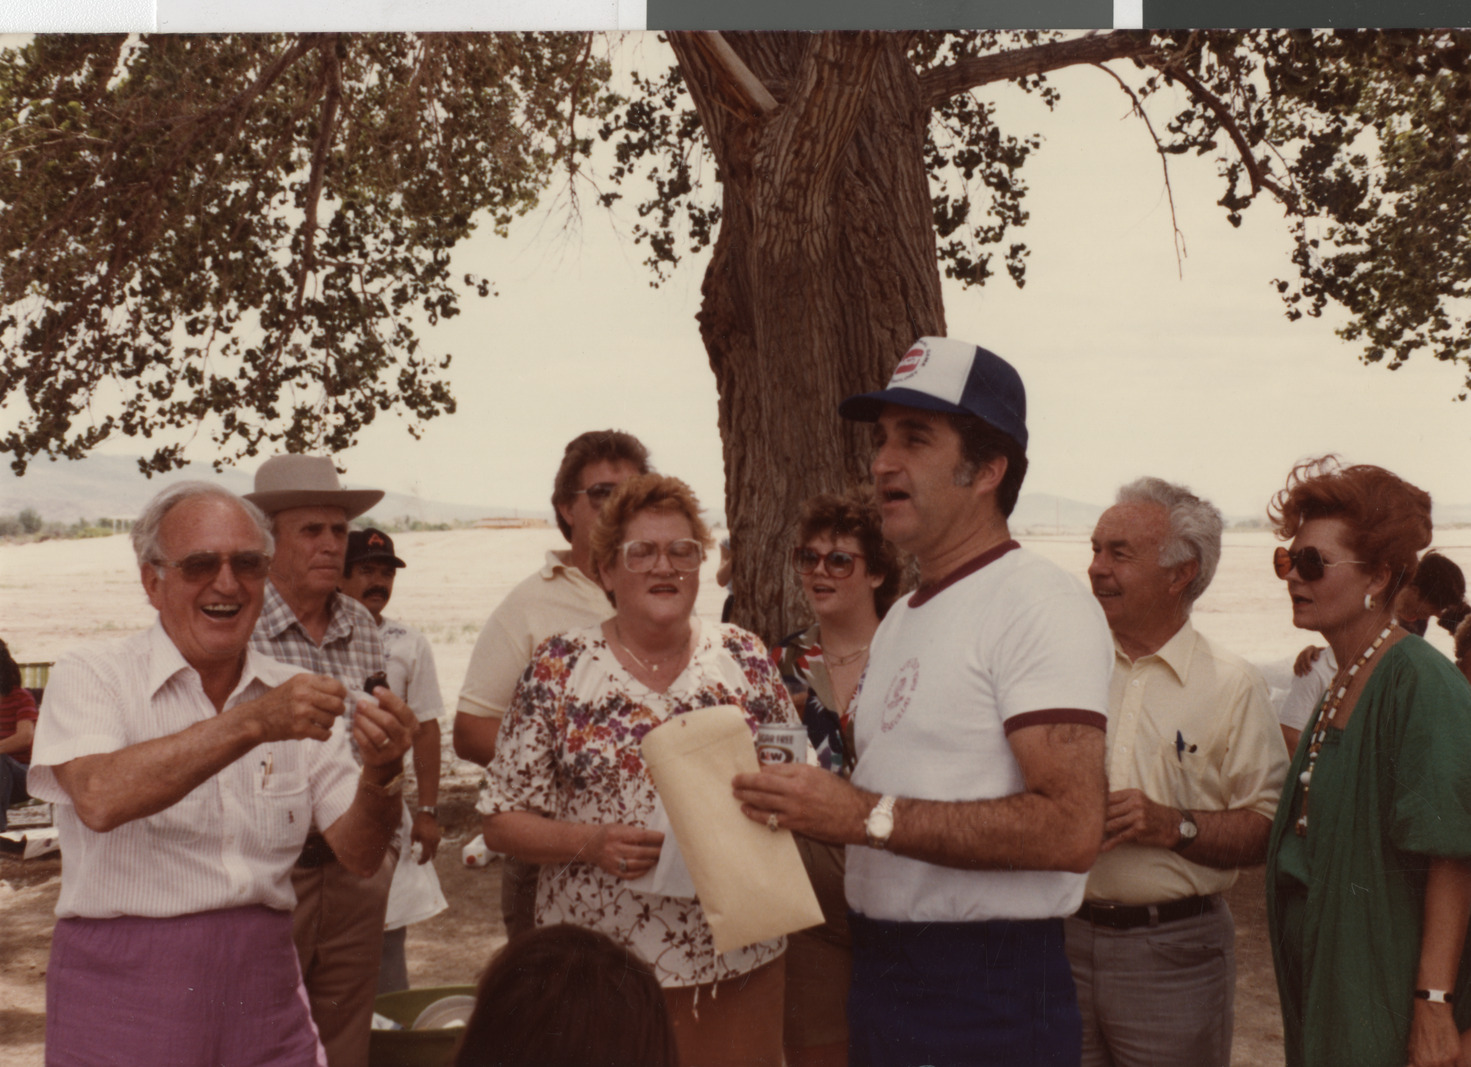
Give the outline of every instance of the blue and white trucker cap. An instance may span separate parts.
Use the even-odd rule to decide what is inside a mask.
[[[1018,442],[1024,452],[1027,445],[1025,388],[1017,371],[1002,358],[980,346],[950,338],[924,337],[915,342],[896,366],[887,387],[880,391],[850,396],[839,404],[839,415],[853,421],[876,422],[885,403],[933,411],[974,415]]]

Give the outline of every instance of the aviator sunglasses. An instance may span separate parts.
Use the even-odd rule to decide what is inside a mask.
[[[1285,579],[1295,567],[1302,580],[1309,582],[1316,581],[1322,578],[1327,567],[1349,564],[1361,564],[1365,561],[1347,560],[1328,562],[1316,547],[1310,546],[1294,551],[1280,546],[1275,549],[1273,556],[1273,567],[1278,578]]]
[[[824,564],[826,571],[831,577],[841,579],[853,574],[856,559],[864,557],[860,554],[838,550],[833,550],[823,554],[805,546],[794,549],[792,555],[792,565],[798,574],[805,575],[813,573],[820,563]]]
[[[596,508],[600,508],[617,488],[616,483],[606,482],[600,482],[586,488],[575,490],[573,495],[586,494],[591,504]]]
[[[227,560],[233,574],[237,580],[260,580],[267,576],[272,557],[256,550],[226,554],[211,552],[192,553],[180,560],[172,561],[159,559],[151,561],[154,565],[178,569],[186,582],[195,583],[213,579]]]

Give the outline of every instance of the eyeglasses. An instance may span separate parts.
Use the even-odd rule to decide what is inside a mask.
[[[834,578],[845,578],[853,573],[856,559],[865,558],[862,554],[837,550],[833,550],[823,554],[805,546],[794,549],[792,555],[792,566],[797,573],[804,575],[813,573],[819,564],[823,564],[828,575]]]
[[[1328,562],[1316,547],[1310,546],[1291,552],[1285,547],[1280,546],[1275,549],[1273,556],[1274,571],[1279,578],[1286,579],[1291,571],[1295,568],[1300,578],[1308,582],[1316,581],[1322,578],[1327,567],[1349,564],[1362,564],[1366,561],[1348,560]]]
[[[586,488],[575,490],[573,495],[586,494],[591,504],[595,507],[600,509],[605,502],[617,488],[617,484],[609,482],[600,482]]]
[[[178,569],[186,582],[197,583],[214,579],[227,560],[236,580],[261,580],[267,576],[272,557],[257,550],[227,554],[212,552],[191,553],[179,561],[153,560],[154,565]]]
[[[699,541],[692,539],[678,539],[663,545],[647,540],[639,540],[626,542],[619,546],[624,568],[633,573],[644,573],[652,570],[661,554],[666,555],[672,567],[677,571],[690,572],[698,570],[704,557],[704,547]]]

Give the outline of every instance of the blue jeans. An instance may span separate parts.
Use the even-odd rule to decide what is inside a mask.
[[[1064,949],[1063,919],[1003,920],[968,923],[914,923],[874,920],[852,913],[853,975],[849,999],[849,1067],[1076,1067],[1081,1053],[1081,1025],[1073,980]]]
[[[0,833],[7,829],[8,821],[7,809],[10,805],[17,804],[30,798],[26,788],[28,765],[19,762],[7,754],[0,754]]]

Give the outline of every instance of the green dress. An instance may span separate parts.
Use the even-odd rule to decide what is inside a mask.
[[[1301,774],[1321,703],[1297,750],[1273,827],[1267,863],[1266,892],[1274,959],[1282,1007],[1287,1067],[1401,1067],[1405,1063],[1421,937],[1426,876],[1430,857],[1471,857],[1471,686],[1446,658],[1417,636],[1407,636],[1389,649],[1367,682],[1345,730],[1329,728],[1313,773],[1307,837],[1299,837],[1293,829],[1302,804]],[[1471,955],[1463,951],[1453,1012],[1460,1030],[1471,1026]]]

